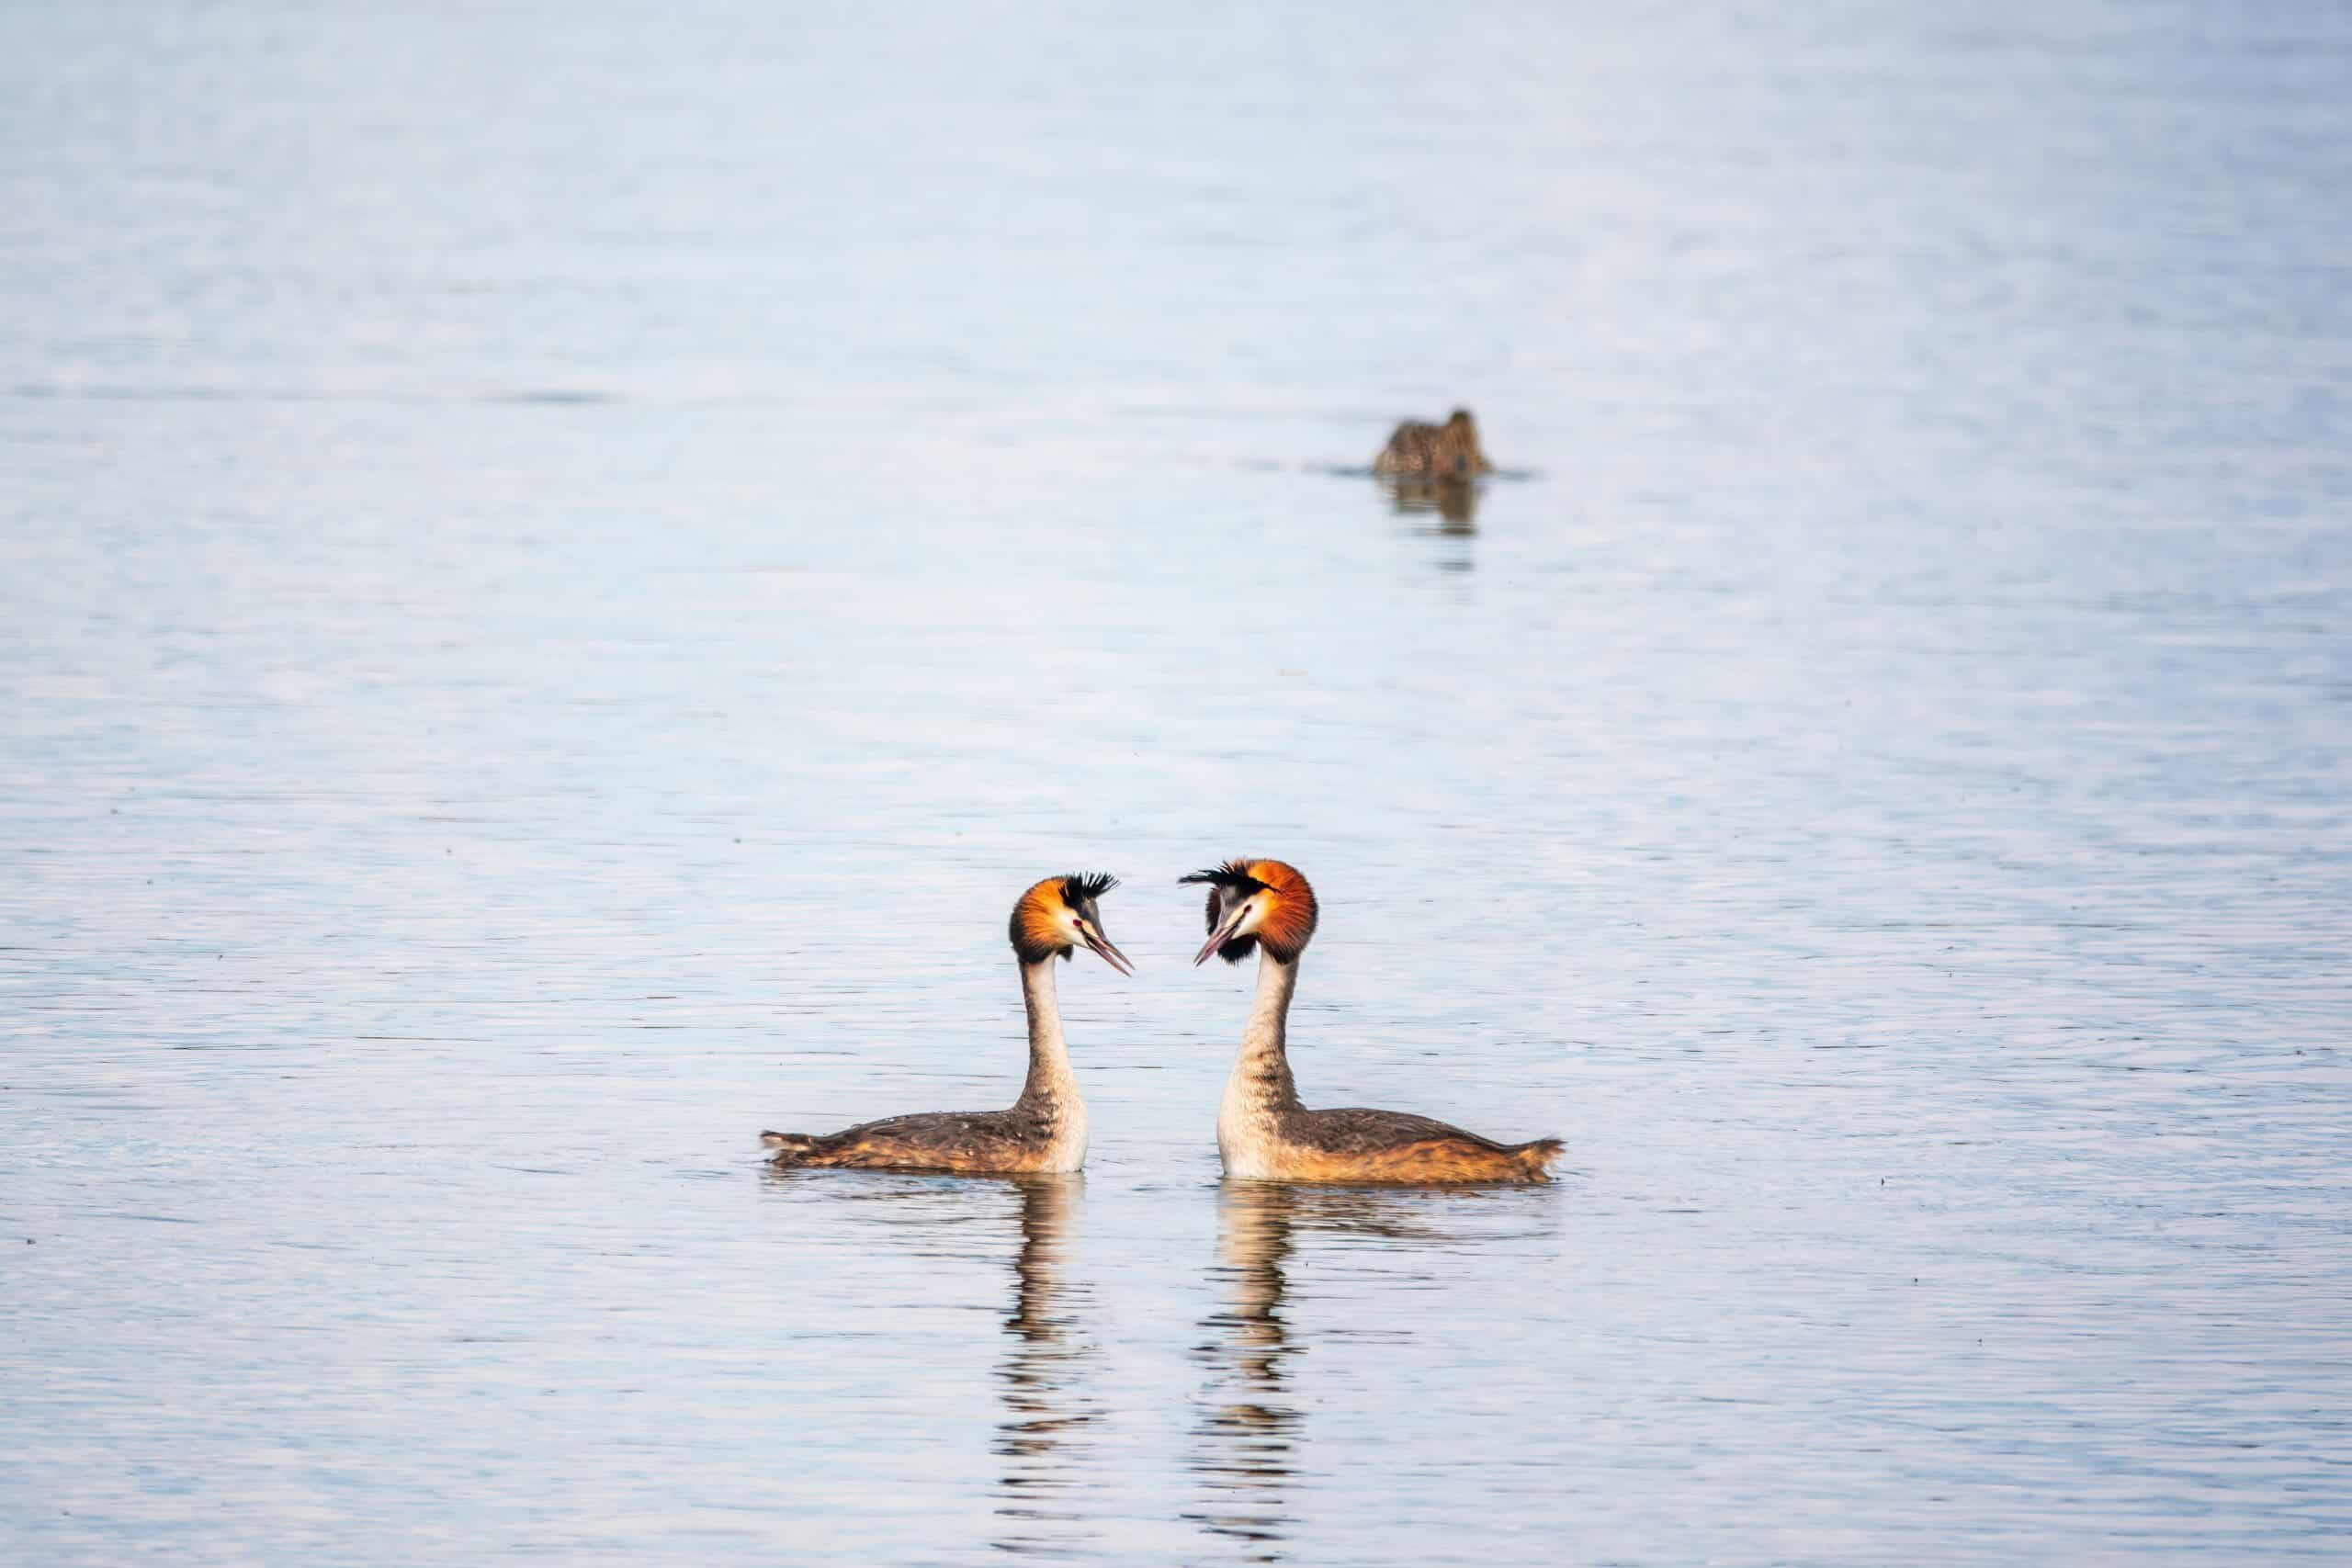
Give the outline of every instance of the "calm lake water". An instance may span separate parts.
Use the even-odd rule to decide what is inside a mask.
[[[2230,4],[1301,11],[679,6],[40,6],[0,13],[0,1557],[26,1564],[960,1563],[1017,1554],[1132,1563],[2241,1562],[2352,1551],[2352,10]],[[1323,895],[1293,1033],[1309,1102],[1395,1105],[1570,1148],[1550,1190],[1443,1194],[1224,1188],[1212,1132],[1250,976],[1190,966],[1200,903],[1178,874],[1234,852],[1294,860]],[[1083,1177],[1034,1184],[766,1173],[756,1132],[1011,1100],[1023,1049],[1004,913],[1029,880],[1075,867],[1125,875],[1104,915],[1138,974],[1073,964],[1061,995],[1095,1134]],[[1394,421],[1461,404],[1509,468],[1465,518],[1398,502],[1361,474]]]

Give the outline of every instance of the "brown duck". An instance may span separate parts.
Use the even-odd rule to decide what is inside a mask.
[[[1442,426],[1410,421],[1400,423],[1374,464],[1374,476],[1401,479],[1467,480],[1494,470],[1481,448],[1473,414],[1465,409],[1456,409]]]

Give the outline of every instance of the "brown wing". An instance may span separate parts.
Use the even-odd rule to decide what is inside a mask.
[[[1506,1145],[1430,1118],[1407,1113],[1351,1108],[1292,1113],[1281,1125],[1285,1144],[1279,1161],[1287,1179],[1313,1181],[1427,1183],[1496,1182],[1541,1182],[1548,1179],[1548,1166],[1562,1151],[1558,1142],[1547,1139]]]
[[[1427,472],[1439,427],[1408,420],[1400,423],[1374,464],[1374,473],[1386,475]]]
[[[1296,1112],[1295,1126],[1284,1127],[1287,1138],[1324,1152],[1338,1155],[1365,1154],[1434,1139],[1458,1140],[1472,1145],[1500,1153],[1511,1147],[1428,1117],[1372,1109],[1348,1108]]]
[[[817,1167],[947,1170],[998,1170],[1021,1168],[1051,1136],[1052,1131],[1035,1111],[1017,1107],[1001,1111],[915,1113],[878,1120],[824,1135],[763,1134],[763,1141],[778,1150],[776,1164]]]

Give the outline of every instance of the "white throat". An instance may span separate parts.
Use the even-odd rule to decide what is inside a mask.
[[[1050,1127],[1052,1150],[1042,1170],[1074,1171],[1082,1166],[1088,1144],[1088,1114],[1070,1066],[1057,1003],[1054,969],[1057,960],[1050,957],[1041,962],[1021,965],[1030,1051],[1028,1074],[1019,1105],[1041,1113]]]
[[[1265,1178],[1274,1174],[1272,1158],[1283,1114],[1301,1108],[1286,1056],[1286,1016],[1296,984],[1297,964],[1277,961],[1261,948],[1256,992],[1238,1053],[1220,1106],[1217,1134],[1223,1166],[1228,1176]]]

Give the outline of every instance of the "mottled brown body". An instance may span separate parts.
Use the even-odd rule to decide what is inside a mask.
[[[1480,446],[1473,416],[1465,410],[1456,410],[1442,425],[1409,421],[1400,423],[1373,467],[1375,474],[1384,477],[1464,480],[1493,470]]]
[[[1316,1111],[1301,1108],[1272,1115],[1269,1138],[1254,1153],[1252,1174],[1263,1179],[1322,1182],[1437,1184],[1548,1181],[1548,1163],[1564,1150],[1558,1139],[1543,1139],[1506,1145],[1430,1118],[1408,1113],[1355,1108]]]
[[[1057,1107],[1020,1104],[999,1111],[916,1113],[878,1120],[832,1134],[815,1135],[764,1132],[761,1141],[776,1152],[771,1162],[780,1167],[939,1171],[962,1174],[1024,1174],[1067,1169],[1069,1120]],[[1083,1141],[1082,1114],[1078,1136]]]

